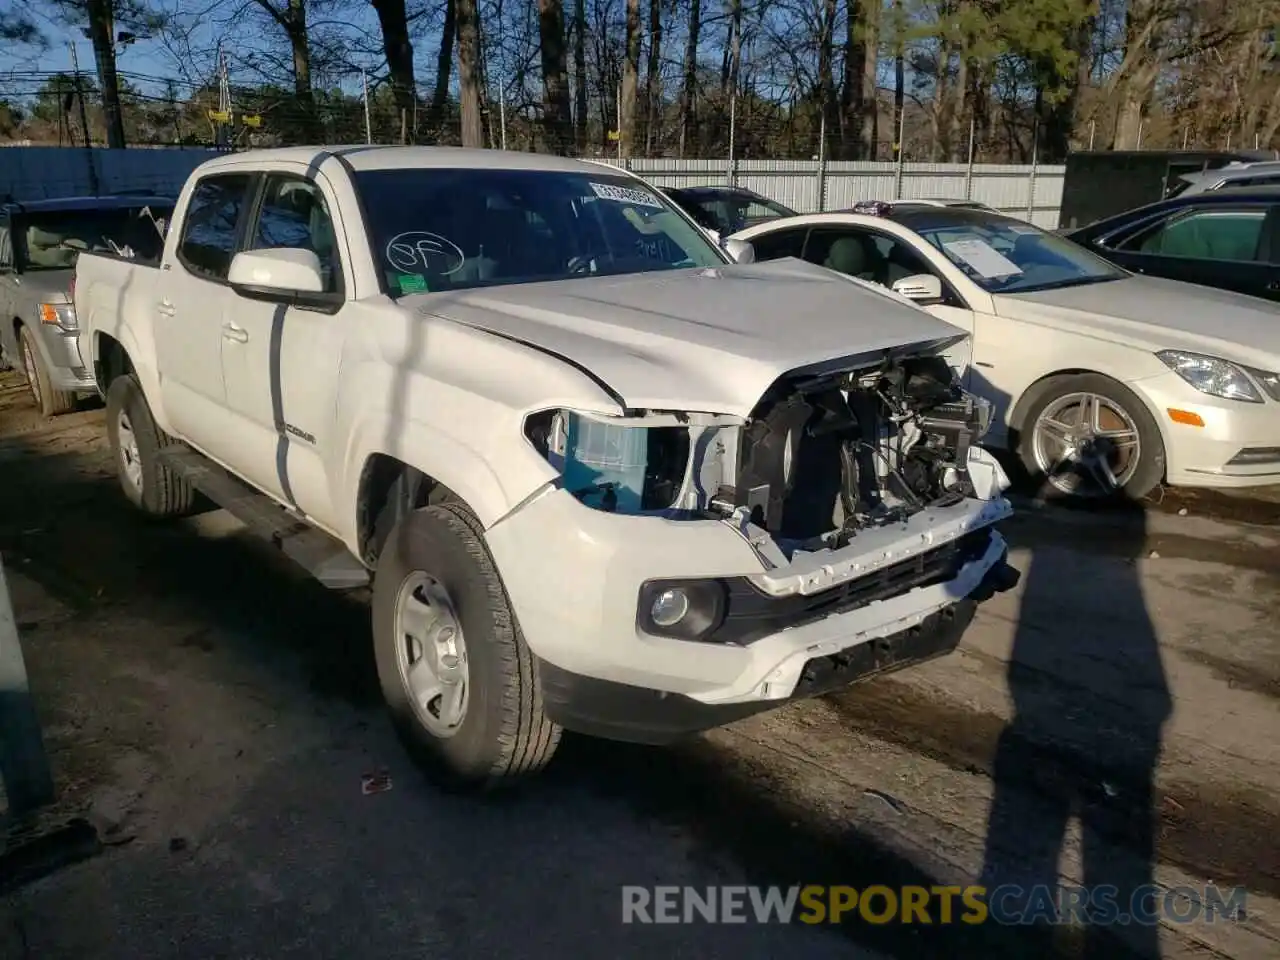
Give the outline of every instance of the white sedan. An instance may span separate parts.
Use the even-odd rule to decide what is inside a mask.
[[[735,250],[749,242],[755,260],[797,257],[897,291],[938,317],[972,333],[950,358],[970,389],[992,400],[997,412],[987,443],[1014,451],[1033,476],[1046,479],[1058,493],[1080,499],[1123,494],[1137,499],[1159,485],[1237,488],[1280,483],[1280,305],[1211,288],[1135,275],[1097,258],[1082,247],[1021,220],[984,210],[909,203],[868,203],[853,213],[816,214],[772,221],[733,234]]]

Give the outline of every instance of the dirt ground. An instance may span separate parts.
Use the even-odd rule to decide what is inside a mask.
[[[367,607],[322,589],[219,511],[176,524],[148,523],[126,504],[113,477],[98,408],[41,422],[19,377],[0,373],[0,546],[60,793],[53,819],[87,815],[109,845],[101,856],[55,874],[0,901],[0,957],[265,957],[669,957],[1141,956],[1158,946],[1149,930],[1117,927],[1102,949],[1063,928],[1050,941],[1015,928],[942,926],[621,925],[621,885],[1001,883],[1158,884],[1186,909],[1188,887],[1247,887],[1247,918],[1159,926],[1161,957],[1277,957],[1280,945],[1280,495],[1270,489],[1244,497],[1183,493],[1155,499],[1146,510],[1088,513],[1022,503],[1006,529],[1023,582],[984,607],[957,654],[657,751],[571,738],[537,787],[510,799],[480,802],[439,794],[412,769],[384,720],[368,647]],[[361,775],[385,768],[393,778],[390,792],[362,796]]]

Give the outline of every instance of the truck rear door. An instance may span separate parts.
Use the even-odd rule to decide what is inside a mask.
[[[249,198],[254,176],[246,173],[213,173],[202,178],[194,187],[177,226],[181,233],[166,250],[158,285],[154,332],[163,405],[174,429],[184,438],[199,438],[203,451],[224,462],[233,432],[227,406],[221,356],[224,342],[236,334],[229,310],[235,297],[226,281],[230,263],[239,246],[249,213]]]

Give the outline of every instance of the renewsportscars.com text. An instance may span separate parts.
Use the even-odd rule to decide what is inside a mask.
[[[1165,921],[1175,923],[1237,921],[1245,918],[1245,892],[1243,888],[1145,886],[1125,895],[1113,886],[1000,886],[989,890],[982,886],[874,886],[866,887],[808,885],[787,887],[727,886],[701,888],[672,886],[623,886],[622,891],[622,923],[826,923],[863,922],[873,924],[1003,924],[1153,925]]]

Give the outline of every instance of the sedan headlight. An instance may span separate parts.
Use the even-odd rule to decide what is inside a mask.
[[[1164,350],[1155,355],[1196,390],[1211,396],[1254,403],[1263,403],[1263,398],[1257,387],[1242,368],[1232,363],[1219,358],[1177,350]]]

